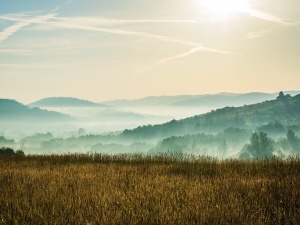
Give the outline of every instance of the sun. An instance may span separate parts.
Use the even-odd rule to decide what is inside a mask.
[[[234,14],[240,12],[248,12],[252,9],[251,8],[250,4],[245,0],[200,0],[201,5],[205,8],[204,9],[216,19],[225,19]]]

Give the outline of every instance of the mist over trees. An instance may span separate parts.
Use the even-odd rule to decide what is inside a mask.
[[[290,147],[295,153],[300,153],[300,140],[298,136],[297,136],[293,130],[288,130],[287,135],[287,140]]]
[[[265,158],[272,157],[273,155],[274,148],[273,147],[272,141],[268,136],[266,133],[262,132],[256,133],[258,132],[254,132],[251,137],[250,140],[250,144],[246,145],[245,148],[246,151],[243,151],[243,152],[240,157],[243,158]]]
[[[113,154],[122,153],[141,153],[146,154],[169,153],[188,154],[207,155],[225,158],[233,157],[248,158],[260,158],[276,156],[285,157],[299,154],[300,115],[300,95],[292,97],[282,93],[274,100],[252,105],[248,105],[240,107],[227,107],[215,110],[211,110],[211,112],[179,120],[172,119],[168,122],[160,124],[151,124],[139,126],[133,129],[127,129],[116,132],[96,133],[92,133],[83,126],[75,129],[71,132],[67,133],[58,129],[54,132],[37,132],[32,135],[20,135],[15,138],[5,137],[3,130],[0,139],[0,147],[16,149],[20,149],[27,154],[41,154],[75,152],[86,153],[92,152]],[[19,104],[9,102],[20,109],[29,109]]]

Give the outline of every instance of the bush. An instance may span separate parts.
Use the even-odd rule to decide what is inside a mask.
[[[11,148],[7,147],[4,147],[0,148],[0,155],[24,155],[24,152],[21,150],[17,150],[16,152]]]

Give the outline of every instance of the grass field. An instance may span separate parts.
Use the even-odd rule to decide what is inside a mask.
[[[27,156],[0,156],[0,224],[118,224],[267,224],[299,224],[300,218],[300,159],[295,158],[286,160],[274,159],[255,161],[243,161],[237,160],[219,161],[215,159],[202,157],[197,158],[193,157],[156,156],[124,155],[111,156],[103,155],[75,155]]]

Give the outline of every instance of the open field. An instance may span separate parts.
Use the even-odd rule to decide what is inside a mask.
[[[54,155],[50,156],[0,156],[0,224],[147,224],[298,224],[300,220],[300,159],[296,158],[287,160],[273,159],[254,161],[244,161],[236,160],[220,161],[206,157],[194,158],[159,156],[145,157],[137,155],[120,155],[116,156],[98,155]]]

